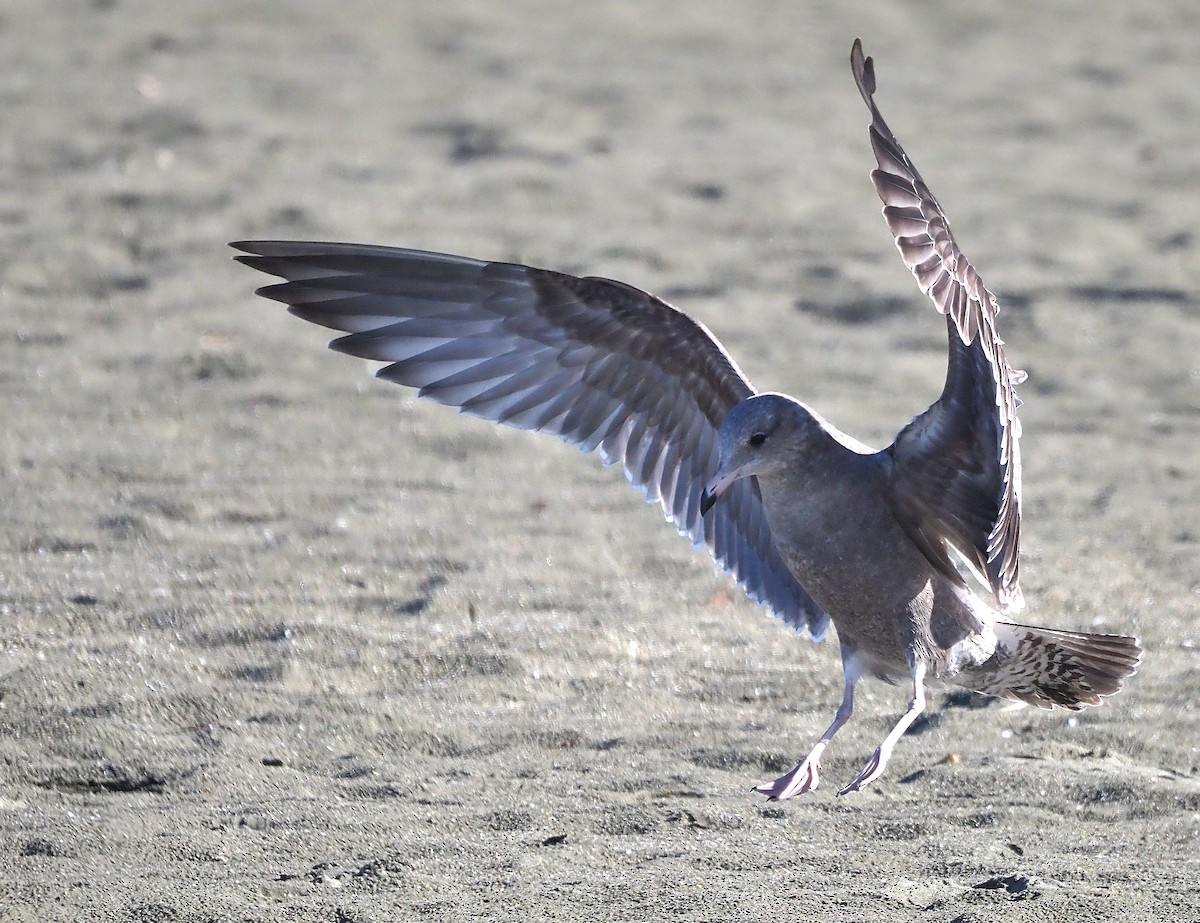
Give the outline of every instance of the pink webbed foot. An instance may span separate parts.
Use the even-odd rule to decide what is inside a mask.
[[[856,778],[838,791],[838,795],[841,796],[860,791],[881,776],[886,766],[887,759],[881,747],[876,749],[862,770]]]
[[[814,790],[819,786],[819,760],[811,755],[773,782],[758,785],[753,790],[766,796],[772,801],[786,800]]]

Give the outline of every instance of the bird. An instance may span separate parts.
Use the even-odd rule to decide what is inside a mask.
[[[239,262],[282,280],[256,290],[306,321],[342,332],[329,346],[338,352],[386,364],[375,374],[466,414],[525,430],[549,433],[614,466],[698,548],[704,547],[745,592],[789,626],[820,641],[832,621],[840,647],[844,696],[829,727],[793,769],[753,789],[775,801],[817,790],[823,752],[854,712],[856,685],[868,677],[911,686],[909,705],[841,796],[862,790],[881,777],[899,740],[926,709],[926,685],[934,681],[1045,708],[1081,709],[1119,691],[1141,662],[1138,638],[1045,628],[1020,623],[1021,435],[1016,387],[1026,376],[1010,366],[997,330],[998,302],[959,248],[941,207],[877,108],[875,66],[856,39],[849,56],[853,78],[870,114],[869,139],[877,166],[870,174],[896,247],[919,287],[945,319],[949,359],[939,399],[900,430],[889,447],[876,451],[834,426],[809,405],[779,392],[758,392],[706,326],[656,296],[618,281],[447,254],[372,245],[294,241],[235,241]]]

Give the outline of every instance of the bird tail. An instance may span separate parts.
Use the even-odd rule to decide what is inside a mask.
[[[994,626],[997,638],[996,651],[989,660],[963,677],[963,684],[979,692],[1022,701],[1043,708],[1061,706],[1075,711],[1086,705],[1099,705],[1102,697],[1114,694],[1122,688],[1126,679],[1134,673],[1141,659],[1142,649],[1137,638],[1118,635],[1069,632],[998,621]]]

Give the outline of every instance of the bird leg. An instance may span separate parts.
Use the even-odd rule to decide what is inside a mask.
[[[917,660],[911,670],[913,693],[908,708],[891,731],[873,754],[857,777],[838,792],[840,796],[861,790],[882,775],[892,751],[899,740],[925,708],[924,679],[926,668],[924,662]]]
[[[767,796],[771,801],[786,800],[816,789],[819,784],[820,759],[822,752],[838,731],[849,719],[853,712],[854,688],[860,673],[849,654],[843,649],[843,662],[845,682],[843,699],[832,722],[808,755],[787,772],[773,782],[756,786],[753,790]]]

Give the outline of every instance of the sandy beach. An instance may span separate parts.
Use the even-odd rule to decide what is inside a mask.
[[[1200,207],[1200,11],[1190,2],[1043,5],[718,3],[218,2],[11,0],[0,9],[0,690],[0,917],[7,921],[861,921],[1200,921]],[[896,256],[868,176],[874,165],[847,55],[856,36],[876,60],[881,108],[952,219],[958,241],[999,298],[1010,361],[1024,370],[1024,587],[1032,624],[1140,635],[1147,655],[1127,689],[1096,710],[1041,712],[938,687],[880,783],[851,798],[836,797],[905,706],[906,689],[869,682],[824,763],[825,786],[799,800],[771,805],[749,789],[789,767],[824,730],[842,694],[836,641],[815,644],[768,617],[599,460],[545,438],[462,417],[373,378],[367,364],[325,351],[326,335],[251,293],[267,279],[232,262],[227,242],[248,237],[346,240],[441,250],[620,279],[663,296],[711,327],[759,388],[797,394],[846,431],[879,446],[938,396],[945,370],[944,326]]]

